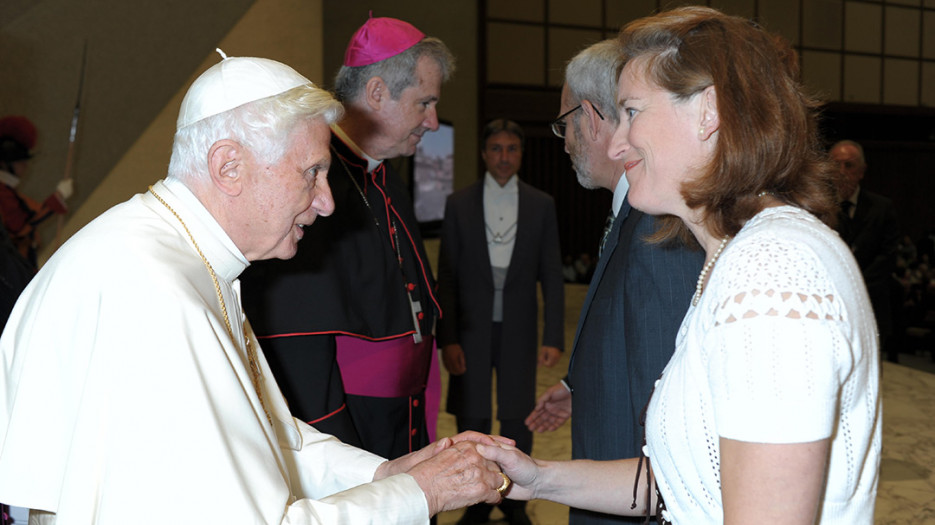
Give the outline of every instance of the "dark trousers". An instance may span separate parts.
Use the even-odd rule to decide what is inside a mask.
[[[500,435],[515,440],[517,448],[527,454],[531,454],[533,434],[525,425],[524,419],[498,419],[500,423]],[[456,416],[457,429],[459,433],[470,430],[490,435],[492,427],[492,421],[491,417],[483,418],[476,418]],[[491,353],[493,367],[500,373],[499,367],[502,327],[502,323],[493,323],[492,330]],[[506,499],[497,506],[508,516],[513,512],[525,509],[526,502]],[[483,503],[469,507],[466,512],[478,518],[487,518],[494,506]]]

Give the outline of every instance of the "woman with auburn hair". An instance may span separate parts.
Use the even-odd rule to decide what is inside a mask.
[[[647,409],[645,457],[603,462],[534,460],[508,447],[483,447],[482,454],[499,462],[515,483],[507,497],[548,499],[573,506],[623,515],[657,511],[661,521],[682,524],[728,523],[847,524],[872,523],[880,460],[881,413],[876,326],[864,283],[849,249],[828,226],[836,210],[832,168],[818,138],[815,103],[799,83],[795,54],[787,44],[749,21],[705,7],[683,7],[632,22],[623,28],[619,39],[626,61],[617,83],[621,123],[609,149],[610,157],[625,161],[631,205],[646,212],[670,217],[657,239],[691,235],[707,252],[694,297],[678,334],[674,354],[657,384]]]

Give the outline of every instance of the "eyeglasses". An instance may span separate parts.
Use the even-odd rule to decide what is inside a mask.
[[[575,111],[582,108],[582,104],[580,104],[564,113],[551,122],[551,129],[558,138],[564,138],[567,124],[564,119],[569,115]],[[592,104],[592,108],[601,120],[605,120],[603,116],[596,107]]]

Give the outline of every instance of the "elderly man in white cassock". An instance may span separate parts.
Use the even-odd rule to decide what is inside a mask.
[[[349,446],[292,418],[240,306],[238,275],[255,259],[292,257],[305,229],[320,215],[329,216],[334,207],[328,184],[330,125],[343,114],[341,104],[286,65],[260,58],[226,58],[199,76],[183,100],[167,178],[96,218],[56,252],[20,298],[0,341],[0,501],[30,509],[31,524],[253,523],[425,523],[434,513],[482,501],[497,502],[509,483],[495,465],[479,457],[475,442],[493,442],[489,436],[468,434],[445,439],[392,462]]]

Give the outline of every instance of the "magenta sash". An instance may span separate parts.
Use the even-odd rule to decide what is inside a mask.
[[[346,394],[374,397],[400,397],[421,394],[426,388],[434,345],[432,336],[425,337],[421,343],[415,344],[411,335],[384,341],[371,341],[348,336],[338,335],[336,339],[337,360],[340,368]]]

